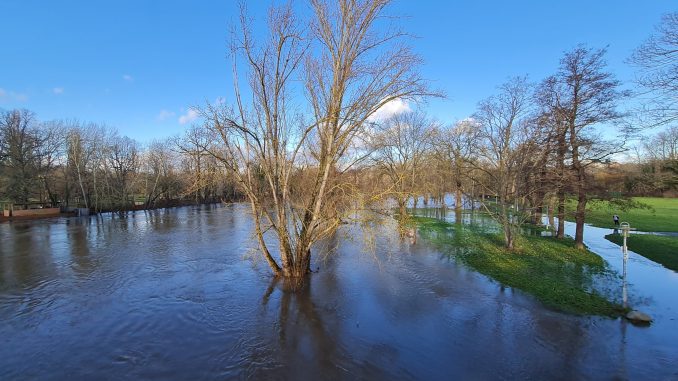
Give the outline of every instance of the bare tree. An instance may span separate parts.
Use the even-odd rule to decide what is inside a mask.
[[[663,194],[678,191],[678,127],[669,127],[662,131],[658,132],[655,136],[648,139],[642,143],[642,156],[637,169],[626,175],[631,175],[631,181],[634,185],[632,191],[648,194]]]
[[[172,150],[173,143],[169,140],[157,140],[150,143],[143,154],[144,182],[145,208],[151,208],[155,207],[158,200],[163,198],[167,201],[179,194],[179,179],[176,168],[178,159],[178,154]]]
[[[649,114],[652,126],[674,122],[678,119],[678,11],[664,15],[654,34],[639,47],[638,47],[629,61],[641,69],[636,81],[648,91],[642,95],[647,95],[645,107]]]
[[[575,244],[579,248],[583,248],[583,234],[588,197],[587,192],[591,182],[587,172],[588,167],[605,159],[614,154],[622,151],[627,131],[617,128],[614,123],[620,121],[623,115],[617,111],[617,102],[627,94],[619,90],[620,83],[609,73],[605,71],[606,64],[604,60],[605,49],[596,50],[580,46],[565,54],[561,61],[558,73],[544,82],[543,93],[547,93],[552,106],[551,113],[554,119],[558,155],[557,162],[561,182],[567,180],[577,197]],[[605,139],[601,128],[604,124],[615,131],[619,139]],[[559,219],[563,210],[563,190],[561,186],[561,199],[559,203]],[[569,154],[569,174],[565,170],[565,154]]]
[[[37,167],[39,159],[37,155],[38,138],[36,132],[35,117],[33,113],[27,110],[12,110],[0,114],[0,163],[2,167],[5,180],[4,193],[8,199],[18,203],[26,203],[34,190],[38,181]]]
[[[33,198],[37,198],[41,202],[45,201],[43,196],[45,191],[51,203],[55,204],[59,201],[57,196],[54,192],[54,169],[61,159],[65,141],[65,130],[61,122],[50,122],[46,123],[38,121],[33,113],[27,110],[14,110],[0,113],[0,166],[3,170],[2,174],[6,183],[4,193],[7,198],[18,203],[26,203]]]
[[[652,138],[643,143],[643,147],[648,158],[652,160],[662,161],[673,160],[678,160],[678,126],[673,126],[659,132]]]
[[[134,206],[133,191],[140,164],[139,150],[138,143],[134,140],[126,136],[121,136],[114,134],[109,137],[106,165],[110,170],[108,174],[109,195],[113,195],[111,206],[120,210],[124,210]]]
[[[53,205],[57,205],[60,200],[56,192],[57,172],[55,168],[63,164],[63,160],[66,147],[67,129],[63,121],[52,121],[38,124],[36,133],[35,142],[36,170],[41,184],[38,186],[46,191],[49,201]],[[42,196],[42,192],[40,192],[40,203],[45,201]]]
[[[83,139],[82,132],[79,128],[75,127],[68,133],[67,149],[68,165],[75,170],[75,176],[85,207],[89,208],[89,196],[86,190],[86,172],[85,167],[91,152],[87,152]]]
[[[393,115],[382,123],[379,131],[374,135],[373,144],[375,154],[372,159],[387,179],[388,196],[396,198],[401,220],[407,216],[406,204],[409,198],[417,198],[421,195],[418,191],[419,185],[423,180],[423,163],[426,153],[431,150],[435,128],[435,123],[421,111],[413,111]]]
[[[483,206],[502,226],[505,244],[508,249],[513,249],[518,227],[526,217],[518,208],[527,206],[528,196],[520,190],[519,182],[536,147],[534,141],[530,135],[527,120],[530,107],[530,88],[525,78],[516,77],[500,87],[500,93],[481,102],[473,118],[480,126],[480,138],[478,150],[479,159],[478,166],[489,178],[482,184],[488,193],[496,195],[497,203],[493,205],[483,199]]]
[[[99,190],[97,180],[97,174],[101,178],[100,163],[104,156],[105,145],[104,138],[106,134],[105,127],[92,123],[87,123],[73,122],[67,136],[67,167],[71,171],[70,176],[74,178],[76,185],[80,192],[82,199],[82,204],[87,208],[94,207],[95,211],[99,210],[98,206]]]
[[[559,82],[555,75],[542,80],[535,93],[536,102],[539,108],[535,123],[540,126],[546,131],[549,154],[555,164],[548,175],[553,192],[552,200],[556,203],[552,205],[556,210],[558,221],[556,232],[556,237],[562,240],[565,236],[566,204],[566,195],[567,187],[571,182],[571,173],[567,166],[569,150],[567,137],[568,129],[565,118],[565,114],[562,110],[562,96]],[[554,222],[554,214],[552,209],[549,215],[550,225]]]
[[[472,119],[465,119],[454,124],[442,130],[435,145],[438,158],[443,161],[448,168],[447,172],[452,178],[455,197],[455,210],[458,219],[460,214],[463,207],[464,181],[472,178],[471,173],[473,169],[474,152],[476,147],[476,143],[479,138],[480,129],[477,122]]]
[[[238,66],[233,70],[236,75],[236,102],[233,108],[211,104],[203,110],[207,128],[220,142],[207,147],[210,153],[230,168],[240,187],[248,197],[254,219],[255,231],[261,251],[274,273],[289,278],[301,279],[310,269],[311,248],[315,242],[333,232],[341,221],[337,201],[346,191],[342,176],[353,164],[342,162],[358,136],[362,134],[370,116],[383,105],[395,99],[418,96],[426,93],[424,83],[414,72],[420,60],[407,49],[398,45],[404,34],[397,32],[378,33],[374,25],[383,18],[384,8],[391,2],[383,0],[344,0],[336,2],[311,1],[313,17],[309,36],[301,29],[306,23],[296,17],[289,5],[271,9],[268,20],[269,36],[261,45],[257,45],[249,28],[249,21],[243,9],[240,27],[233,48],[234,63],[241,57],[245,61],[250,99],[246,100],[238,84]],[[302,106],[292,81],[303,66],[308,107]],[[280,257],[280,264],[274,257],[264,235],[268,230],[275,236]],[[309,122],[297,114],[295,109],[309,109],[312,114]],[[301,182],[307,185],[302,189],[293,186]]]
[[[210,159],[214,160],[208,149],[212,141],[215,136],[208,131],[200,127],[194,125],[189,128],[181,139],[177,139],[175,143],[184,157],[184,171],[188,182],[188,186],[185,190],[185,194],[192,194],[195,203],[202,203],[209,199],[214,178],[210,176]]]

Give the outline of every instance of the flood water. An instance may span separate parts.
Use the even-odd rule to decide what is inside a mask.
[[[251,220],[244,205],[188,207],[100,217],[45,220],[0,224],[0,380],[237,379],[411,379],[434,380],[463,379],[678,379],[678,323],[670,313],[661,316],[662,321],[648,328],[635,327],[617,319],[572,316],[548,309],[528,295],[506,288],[463,266],[420,239],[414,246],[400,239],[391,220],[383,220],[372,235],[351,225],[323,244],[332,254],[315,256],[312,268],[317,269],[306,288],[293,294],[273,280],[251,237]]]

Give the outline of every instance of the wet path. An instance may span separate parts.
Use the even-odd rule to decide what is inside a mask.
[[[675,280],[659,279],[662,272],[633,254],[630,268],[632,301],[640,303],[658,320],[651,328],[637,328],[614,319],[572,316],[549,310],[529,296],[502,286],[468,269],[421,241],[413,246],[400,240],[391,219],[375,221],[368,230],[351,226],[323,244],[335,254],[316,259],[312,265],[319,268],[306,289],[292,294],[273,281],[267,268],[252,249],[250,218],[244,205],[218,207],[181,208],[137,213],[122,217],[59,219],[0,225],[0,380],[247,379],[446,380],[451,379],[670,379],[678,377],[675,310]],[[607,260],[614,264],[613,244],[600,241],[587,234],[588,244],[604,251]]]
[[[656,351],[658,357],[663,350],[678,346],[678,273],[629,250],[628,270],[629,294],[629,303],[631,307],[649,313],[655,320],[652,327],[639,331],[633,331],[629,340],[636,339],[635,335],[640,331],[643,339],[651,342],[645,350]],[[605,259],[618,273],[622,274],[623,260],[621,247],[605,239],[605,235],[611,234],[613,229],[600,228],[587,225],[585,228],[584,241],[588,248]],[[566,234],[574,236],[575,224],[571,222],[566,222]],[[672,360],[678,366],[678,356]]]

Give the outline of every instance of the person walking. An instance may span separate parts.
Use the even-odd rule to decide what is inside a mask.
[[[619,226],[619,216],[615,214],[614,216],[613,214],[613,221],[615,226]]]

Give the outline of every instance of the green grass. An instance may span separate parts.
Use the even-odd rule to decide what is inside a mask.
[[[434,244],[443,252],[456,258],[475,270],[492,278],[504,285],[518,289],[534,296],[546,305],[565,312],[586,315],[619,316],[623,311],[622,307],[593,289],[593,277],[597,275],[617,279],[606,266],[604,260],[593,252],[574,249],[572,240],[560,240],[544,237],[519,236],[515,251],[507,251],[503,246],[503,237],[497,234],[485,233],[468,225],[455,225],[431,218],[415,217],[411,221],[417,225],[421,236]]]
[[[678,237],[672,237],[664,236],[632,234],[627,240],[627,244],[629,249],[653,261],[658,263],[671,270],[678,271]],[[605,236],[606,239],[621,246],[623,239],[620,234],[611,234]]]
[[[618,205],[605,201],[590,201],[588,204],[586,222],[599,227],[613,227],[612,215],[619,214],[621,222],[629,222],[632,228],[642,231],[673,232],[678,232],[678,198],[665,198],[637,197],[632,200],[648,205],[651,209],[643,209],[635,208],[626,210]],[[568,210],[573,211],[576,203],[572,201],[568,203]],[[568,220],[573,220],[573,214],[568,212]]]

